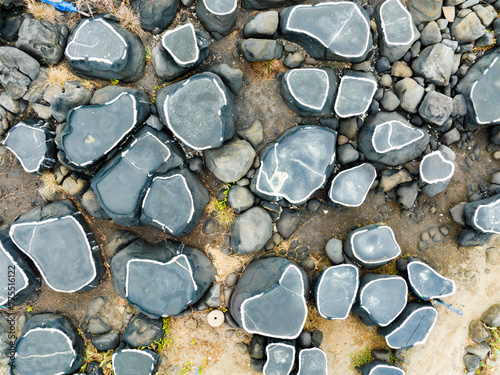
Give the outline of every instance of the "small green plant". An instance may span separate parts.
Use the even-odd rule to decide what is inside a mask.
[[[114,85],[118,85],[119,84],[119,80],[117,79],[113,79],[112,81],[111,79],[111,84]]]
[[[374,359],[371,353],[371,349],[372,348],[368,347],[364,349],[354,353],[350,354],[352,368],[355,368],[361,366],[374,360]]]
[[[487,342],[491,349],[491,353],[493,356],[496,363],[500,358],[500,329],[493,327],[484,326],[490,331],[491,337],[487,341]],[[484,359],[480,363],[480,367],[476,372],[476,375],[487,369],[494,371],[497,367],[488,363]]]
[[[28,305],[27,308],[27,312],[33,312],[34,310],[33,306],[32,305]]]
[[[202,374],[203,371],[207,368],[208,364],[208,358],[206,355],[202,364],[199,369],[198,373],[201,374]]]
[[[226,228],[230,226],[235,215],[233,210],[228,204],[228,193],[231,187],[235,183],[229,183],[227,189],[223,191],[224,197],[222,200],[212,199],[206,207],[207,214],[213,214],[217,222],[222,226]]]
[[[156,96],[153,96],[151,100],[152,103],[154,104],[156,101]]]
[[[160,89],[161,87],[159,85],[155,85],[154,87],[154,91],[155,89],[156,91]]]
[[[146,62],[150,62],[152,59],[152,51],[150,47],[148,46],[146,46],[145,49],[145,58]]]
[[[191,370],[191,363],[193,362],[189,361],[191,362],[186,363],[182,369],[181,368],[180,375],[184,375]]]

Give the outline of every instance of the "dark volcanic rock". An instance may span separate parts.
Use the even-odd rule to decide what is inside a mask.
[[[500,234],[500,195],[495,195],[485,199],[467,203],[464,207],[464,211],[466,223],[479,231],[485,233],[493,233]]]
[[[224,141],[231,138],[234,133],[234,125],[236,118],[236,107],[231,93],[218,76],[212,73],[200,73],[189,78],[172,84],[160,90],[157,96],[157,107],[161,119],[179,140],[189,147],[198,150],[220,147]]]
[[[228,35],[232,29],[236,22],[237,16],[237,0],[201,0],[197,2],[196,9],[196,15],[205,29],[210,32],[216,32],[222,35]]]
[[[231,228],[231,246],[234,252],[240,254],[247,254],[255,252],[262,249],[272,236],[272,220],[267,211],[260,207],[254,207],[245,212],[234,219]]]
[[[442,126],[449,118],[453,111],[453,99],[450,97],[442,94],[435,91],[432,91],[426,94],[419,108],[419,115],[425,120],[430,123],[438,126]]]
[[[346,319],[350,312],[356,297],[359,285],[359,271],[356,266],[349,264],[344,264],[330,267],[323,271],[316,282],[314,292],[314,299],[319,314],[324,318],[332,320],[339,319]]]
[[[181,169],[175,169],[163,174],[158,174],[154,176],[150,185],[146,193],[142,204],[141,221],[142,225],[149,225],[158,228],[171,235],[177,237],[186,235],[196,228],[204,213],[204,209],[209,201],[209,195],[205,186],[198,176],[186,168]]]
[[[348,70],[341,79],[337,97],[335,103],[334,108],[337,115],[342,118],[345,118],[364,114],[368,109],[371,103],[377,88],[377,82],[372,73],[368,73]]]
[[[119,153],[118,153],[101,168],[92,179],[91,186],[98,199],[100,205],[109,216],[116,222],[123,225],[139,225],[143,200],[152,178],[153,173],[157,172],[161,173],[180,166],[184,160],[183,152],[172,139],[166,133],[155,130],[149,127],[144,127],[133,136]]]
[[[132,0],[130,1],[133,11],[139,15],[142,28],[148,31],[153,31],[157,32],[165,30],[170,25],[174,19],[178,10],[179,2],[178,0]]]
[[[333,117],[333,105],[336,93],[337,93],[338,79],[332,68],[303,68],[290,70],[284,75],[281,81],[281,93],[288,107],[302,116],[311,117]]]
[[[17,373],[23,374],[51,375],[56,374],[68,374],[73,373],[79,369],[84,362],[83,355],[85,350],[84,343],[73,324],[68,320],[62,316],[51,314],[42,314],[34,316],[27,321],[23,328],[19,338],[16,342],[15,347],[15,363],[14,368]]]
[[[207,71],[217,74],[221,78],[225,85],[229,87],[233,93],[237,94],[241,89],[243,85],[243,74],[240,69],[232,68],[226,64],[214,64],[207,68]]]
[[[83,19],[72,31],[65,51],[65,55],[72,70],[77,74],[109,80],[115,79],[130,82],[136,81],[144,75],[145,57],[143,44],[131,32],[112,21],[107,20],[101,16],[96,17]]]
[[[61,157],[65,164],[76,170],[85,170],[99,163],[118,145],[146,120],[150,113],[147,97],[141,92],[134,89],[135,93],[123,92],[112,100],[104,104],[85,106],[73,109],[68,113],[66,125],[62,133],[58,147],[65,154]]]
[[[300,223],[301,217],[302,216],[301,211],[293,209],[287,208],[283,209],[278,220],[276,221],[276,225],[278,232],[284,239],[289,239],[296,230]]]
[[[253,165],[253,161],[255,157],[255,151],[248,141],[244,140],[240,140],[236,139],[231,141],[220,147],[215,149],[207,150],[204,153],[205,163],[208,170],[213,173],[215,177],[224,182],[229,183],[237,181],[244,177]]]
[[[303,329],[307,315],[306,296],[309,288],[307,278],[304,271],[285,258],[271,257],[254,261],[249,264],[243,273],[231,298],[230,311],[233,318],[247,332],[260,334],[265,336],[286,339],[297,338]]]
[[[353,312],[360,317],[363,323],[370,326],[377,325],[381,327],[385,327],[395,320],[398,315],[402,312],[407,303],[408,289],[406,281],[402,277],[383,274],[365,273],[361,280],[357,299],[353,307]]]
[[[257,38],[267,38],[273,36],[277,30],[279,22],[279,16],[278,12],[273,10],[274,11],[270,11],[259,13],[253,17],[245,24],[243,32],[245,37],[250,38],[254,37]]]
[[[380,112],[365,121],[358,135],[358,145],[359,149],[368,160],[380,162],[392,166],[399,166],[420,156],[427,146],[429,142],[429,134],[424,130],[409,124],[406,118],[397,113]]]
[[[342,171],[335,176],[331,184],[328,194],[329,198],[335,203],[351,207],[358,207],[363,203],[371,187],[377,176],[377,172],[374,166],[368,163],[363,163],[361,165]]]
[[[371,224],[357,229],[351,232],[344,245],[344,251],[348,257],[365,268],[370,269],[374,269],[386,264],[391,260],[400,255],[401,251],[399,246],[394,236],[392,229],[388,226],[375,224]]]
[[[105,271],[100,250],[82,215],[70,200],[63,200],[54,203],[50,203],[27,212],[19,217],[12,225],[10,229],[10,236],[13,241],[34,263],[40,272],[48,286],[54,290],[65,293],[70,293],[90,290],[96,287]]]
[[[328,362],[326,354],[322,350],[318,348],[312,348],[308,349],[302,349],[299,354],[299,366],[298,375],[328,375]]]
[[[39,63],[33,58],[24,52],[12,47],[0,47],[0,83],[12,99],[15,100],[22,98],[28,91],[28,87],[37,76],[40,69]]]
[[[409,284],[411,288],[418,298],[428,301],[430,299],[447,297],[455,293],[455,289],[456,289],[454,281],[446,278],[441,275],[428,265],[420,260],[409,260],[407,268]]]
[[[178,315],[189,306],[197,302],[213,283],[216,271],[209,258],[202,252],[175,242],[166,240],[157,244],[150,244],[142,239],[138,239],[130,244],[113,257],[111,264],[111,272],[113,285],[120,296],[128,300],[136,309],[153,318],[164,316]]]
[[[122,341],[132,348],[147,347],[156,342],[159,342],[165,335],[163,328],[163,323],[162,319],[153,319],[148,317],[141,313],[134,316],[123,333]]]
[[[79,81],[67,81],[65,84],[65,92],[56,94],[53,97],[50,102],[51,108],[53,112],[53,116],[55,120],[61,123],[66,121],[67,115],[70,110],[76,107],[89,104],[91,97],[90,91],[83,87]]]
[[[278,139],[276,143],[267,146],[260,155],[261,164],[252,181],[252,188],[257,195],[269,200],[277,200],[284,198],[292,204],[303,204],[317,190],[323,187],[333,170],[335,159],[335,148],[337,135],[335,131],[317,126],[298,126],[284,132]]]
[[[327,2],[314,5],[298,5],[286,8],[280,13],[280,27],[284,38],[297,43],[306,49],[309,54],[316,59],[355,62],[364,61],[372,45],[372,39],[369,22],[369,18],[364,9],[354,2]]]
[[[409,0],[407,4],[409,10],[415,23],[415,24],[426,23],[437,19],[440,17],[443,3],[443,0]]]
[[[266,346],[266,353],[267,359],[265,364],[263,370],[264,375],[268,375],[289,374],[294,365],[295,359],[295,347],[289,343],[285,342],[277,342],[275,343],[271,343]]]
[[[423,187],[423,191],[427,196],[432,197],[444,191],[448,185],[455,171],[454,152],[448,149],[450,154],[442,152],[439,150],[433,152],[425,155],[419,165],[420,177],[421,181],[427,184]]]
[[[456,17],[450,28],[451,34],[454,38],[454,39],[460,43],[468,43],[473,42],[481,37],[485,34],[485,28],[478,16],[473,12],[471,12],[464,17]]]
[[[449,47],[440,43],[438,43],[433,45],[426,47],[412,63],[412,68],[416,75],[423,77],[428,81],[438,86],[447,86],[449,82],[453,69],[454,61],[454,51]]]
[[[422,303],[414,302],[410,302],[397,319],[387,327],[379,328],[377,333],[384,336],[389,347],[394,349],[409,348],[417,345],[424,344],[428,336],[432,330],[437,319],[437,310],[428,302]]]
[[[113,371],[115,375],[152,375],[156,373],[159,358],[158,354],[148,349],[139,350],[133,349],[121,349],[113,353],[112,362]]]
[[[363,366],[361,371],[361,375],[405,375],[405,372],[401,369],[387,362],[377,360],[369,363]]]
[[[15,154],[25,171],[29,173],[38,173],[44,170],[52,168],[56,162],[56,149],[54,140],[55,136],[54,132],[49,129],[49,124],[41,120],[31,119],[24,122],[22,121],[10,129],[2,143]]]
[[[274,8],[279,7],[287,1],[285,0],[242,0],[242,7],[246,9],[263,9]]]
[[[275,40],[261,39],[250,38],[252,39],[243,39],[238,45],[239,49],[247,61],[252,62],[264,61],[268,60],[279,59],[283,54],[283,46]]]

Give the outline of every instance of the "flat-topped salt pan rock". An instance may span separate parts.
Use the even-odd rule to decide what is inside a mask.
[[[148,31],[157,33],[158,32],[166,29],[172,22],[176,16],[179,5],[179,0],[131,0],[130,3],[134,12],[138,14],[140,18],[142,28]]]
[[[247,332],[280,339],[296,339],[302,331],[307,317],[306,295],[308,294],[309,286],[305,272],[287,259],[279,257],[271,257],[251,262],[244,271],[232,295],[230,303],[230,311],[237,324]]]
[[[334,107],[336,113],[339,117],[344,118],[365,114],[371,103],[378,86],[375,78],[372,73],[368,73],[348,70],[341,79]]]
[[[286,342],[278,342],[274,343],[271,343],[266,346],[266,353],[267,359],[264,365],[263,371],[264,375],[289,375],[294,365],[295,361],[295,346],[290,343]]]
[[[369,18],[364,9],[354,2],[340,1],[342,2],[326,2],[315,5],[298,5],[286,8],[280,13],[280,26],[283,37],[300,45],[315,59],[354,62],[364,61],[372,45],[372,39],[369,22]]]
[[[420,178],[426,185],[421,189],[427,196],[432,197],[444,191],[450,182],[455,170],[455,165],[454,161],[455,155],[451,149],[447,148],[444,152],[438,149],[438,150],[425,155],[419,165]]]
[[[112,354],[112,367],[115,375],[155,375],[157,368],[159,359],[159,355],[151,350],[147,349],[120,349]]]
[[[349,264],[343,264],[330,267],[323,271],[316,282],[314,292],[314,298],[317,310],[322,317],[330,320],[345,319],[347,318],[355,301],[359,285],[359,270],[356,266]]]
[[[56,164],[56,149],[54,140],[55,136],[55,132],[51,131],[48,124],[42,120],[34,119],[20,122],[10,129],[2,143],[16,156],[25,171],[29,173],[38,173],[44,170],[50,169]]]
[[[40,314],[32,317],[26,322],[18,339],[15,344],[15,363],[14,367],[17,374],[36,375],[71,374],[79,370],[84,363],[83,356],[85,349],[84,343],[73,324],[63,316],[51,314]]]
[[[248,210],[234,219],[231,226],[231,246],[234,252],[238,254],[247,254],[255,252],[262,249],[271,238],[273,233],[272,218],[266,210],[260,207],[253,207]]]
[[[405,372],[401,369],[387,362],[375,360],[363,366],[361,371],[361,375],[405,375]]]
[[[24,302],[34,291],[40,287],[40,282],[39,277],[31,264],[24,255],[11,240],[7,231],[0,230],[0,274],[4,275],[3,279],[0,283],[0,306],[13,305],[18,305]],[[14,290],[12,292],[12,286],[14,286]]]
[[[186,235],[195,229],[203,216],[205,207],[209,201],[209,194],[205,186],[198,176],[186,168],[181,169],[175,169],[163,174],[158,174],[153,177],[145,196],[142,204],[141,219],[141,224],[155,227],[173,236],[178,237]]]
[[[252,181],[252,190],[258,195],[267,200],[276,200],[285,199],[291,203],[299,205],[307,201],[313,193],[324,186],[334,167],[337,133],[332,130],[317,126],[297,126],[286,131],[277,139],[276,143],[268,145],[260,154],[261,163]]]
[[[199,250],[185,246],[182,244],[166,240],[156,244],[149,243],[142,239],[137,239],[120,251],[112,258],[110,267],[113,285],[120,296],[126,299],[134,308],[147,315],[154,318],[178,315],[189,306],[197,302],[213,283],[216,272],[215,268],[208,257]]]
[[[466,222],[469,225],[479,232],[488,233],[500,234],[500,194],[498,194],[488,198],[468,203],[464,206],[464,211]]]
[[[330,186],[330,189],[328,193],[329,198],[335,203],[350,207],[358,207],[363,203],[371,187],[377,176],[376,168],[372,164],[364,163],[358,166],[342,171],[335,176]]]
[[[383,163],[392,166],[399,166],[420,156],[426,148],[429,142],[429,135],[426,130],[411,125],[406,118],[397,113],[391,112],[379,112],[365,121],[358,134],[358,148],[368,160]]]
[[[70,293],[91,290],[97,286],[105,271],[100,250],[83,216],[69,199],[47,204],[36,208],[21,215],[12,225],[9,232],[11,238],[18,248],[31,259],[49,287],[57,292]]]
[[[145,58],[144,47],[137,37],[129,31],[118,24],[101,16],[97,16],[93,18],[86,18],[78,23],[71,32],[65,51],[66,58],[71,68],[76,74],[108,80],[115,79],[126,82],[133,82],[144,76]]]
[[[401,250],[396,240],[392,229],[388,226],[375,224],[371,224],[357,229],[351,232],[344,245],[344,251],[349,258],[364,268],[370,269],[374,269],[386,264],[391,260],[400,255]]]
[[[235,25],[237,17],[237,7],[238,3],[237,0],[200,0],[196,5],[196,15],[205,29],[210,32],[216,32],[222,35],[228,35]]]
[[[184,154],[174,140],[164,132],[145,126],[132,136],[125,146],[110,160],[103,165],[92,179],[91,186],[98,199],[100,205],[107,214],[117,223],[124,225],[139,225],[142,202],[154,173],[162,173],[180,166],[184,161]]]
[[[293,69],[286,72],[281,81],[281,93],[285,102],[288,107],[302,116],[311,117],[333,117],[333,105],[337,91],[338,79],[332,68],[302,68],[300,69]]]
[[[361,280],[357,299],[352,311],[361,318],[363,323],[369,326],[377,325],[381,327],[385,327],[395,320],[401,313],[407,304],[408,288],[406,281],[400,276],[382,274],[366,273]]]
[[[394,349],[409,348],[418,345],[424,344],[435,325],[438,315],[437,311],[430,302],[418,303],[420,302],[410,302],[397,319],[388,326],[379,328],[377,333],[384,336],[389,347]]]
[[[318,348],[312,348],[308,349],[302,349],[299,354],[299,366],[298,375],[328,375],[328,362],[326,354],[322,350]]]
[[[456,87],[456,91],[464,95],[467,105],[466,124],[471,127],[500,124],[500,48],[497,47],[489,53],[477,60],[469,69],[466,76],[462,78]]]
[[[189,78],[172,84],[158,91],[157,100],[157,107],[161,120],[184,145],[195,150],[202,150],[220,147],[224,141],[230,139],[234,133],[234,125],[236,118],[236,107],[231,93],[218,76],[212,73],[205,72],[193,76]]]
[[[99,163],[116,147],[144,122],[150,114],[149,102],[144,93],[134,89],[134,92],[123,92],[108,102],[102,104],[77,107],[68,113],[66,125],[61,135],[61,140],[58,146],[62,153],[61,158],[64,163],[73,169],[83,171]]]
[[[427,264],[417,259],[412,259],[410,258],[408,262],[407,269],[409,284],[416,296],[421,299],[427,301],[436,298],[441,298],[449,296],[455,293],[456,287],[454,281],[444,277]]]

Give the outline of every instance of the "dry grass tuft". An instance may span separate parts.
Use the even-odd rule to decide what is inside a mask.
[[[66,61],[56,66],[52,66],[47,69],[47,77],[44,83],[45,87],[57,85],[64,87],[64,81],[80,81],[83,87],[84,87],[91,91],[96,88],[96,84],[91,81],[87,79],[82,79],[73,73],[69,67]]]
[[[257,62],[251,63],[250,69],[251,73],[255,76],[255,81],[259,82],[260,81],[266,81],[272,79],[274,79],[275,75],[279,72],[285,72],[286,70],[283,64],[280,60],[275,59],[273,60],[268,60]]]
[[[46,189],[53,194],[64,192],[62,186],[57,183],[56,180],[54,173],[49,171],[43,171],[40,176],[40,180],[42,183],[44,188]]]
[[[225,201],[219,201],[213,196],[210,201],[205,208],[205,212],[209,215],[214,217],[218,224],[225,230],[229,229],[233,220],[236,215],[233,208],[227,205]]]
[[[224,282],[227,276],[232,273],[237,271],[241,267],[245,267],[252,260],[252,255],[241,255],[235,254],[231,255],[227,255],[223,253],[220,247],[214,248],[209,245],[207,245],[204,250],[211,260],[215,267],[217,271],[216,280],[218,282]]]
[[[63,14],[52,6],[41,2],[37,0],[24,0],[29,13],[33,15],[35,19],[41,20],[42,21],[46,21],[55,24],[62,21],[63,17]]]

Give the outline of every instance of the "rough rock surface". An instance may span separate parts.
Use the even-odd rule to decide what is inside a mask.
[[[171,24],[175,17],[179,6],[179,0],[131,0],[130,2],[133,10],[138,14],[140,19],[142,28],[148,31],[157,33],[163,31]]]
[[[255,62],[271,60],[278,59],[283,55],[283,47],[280,43],[275,40],[251,38],[242,40],[238,45],[239,49],[243,55],[246,60],[250,62]]]
[[[220,180],[227,183],[236,182],[246,175],[246,174],[252,166],[255,155],[255,151],[251,145],[245,140],[233,140],[218,148],[204,151],[205,164],[208,170],[211,172]]]
[[[451,48],[441,43],[438,43],[427,47],[421,51],[418,57],[413,61],[412,66],[413,71],[418,75],[424,78],[428,81],[438,86],[447,86],[449,82],[452,73],[454,61],[454,53]]]
[[[22,98],[28,91],[28,87],[35,79],[38,75],[40,68],[40,64],[33,58],[24,52],[12,47],[0,47],[0,83],[5,89],[12,99],[15,100]]]
[[[274,11],[270,11],[259,13],[254,17],[251,18],[245,25],[243,31],[245,37],[250,38],[265,38],[273,36],[277,30],[279,22],[279,16],[278,12],[273,10]]]
[[[440,17],[443,4],[443,0],[410,0],[407,4],[409,10],[415,23],[418,24],[436,20]]]
[[[238,254],[247,254],[255,252],[262,249],[272,236],[272,220],[270,215],[262,207],[254,207],[245,212],[234,219],[231,228],[231,246],[234,252]]]
[[[426,94],[419,108],[419,115],[425,120],[430,123],[438,126],[442,126],[448,119],[452,113],[453,109],[453,99],[450,97],[435,91],[432,91]]]
[[[72,109],[76,107],[89,104],[91,97],[90,92],[85,88],[81,86],[80,82],[76,81],[66,81],[64,85],[65,91],[54,95],[50,101],[50,104],[54,119],[61,123],[66,121],[68,112]]]

